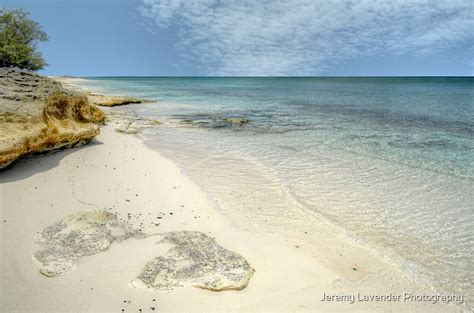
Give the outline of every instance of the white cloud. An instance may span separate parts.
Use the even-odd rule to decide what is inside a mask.
[[[471,0],[420,1],[358,0],[272,0],[144,0],[140,10],[141,14],[161,28],[176,28],[178,32],[177,46],[182,57],[190,60],[197,66],[207,70],[208,74],[227,75],[310,75],[320,73],[333,64],[344,60],[388,54],[394,55],[413,54],[420,55],[434,53],[454,46],[464,41],[473,41],[473,5]]]

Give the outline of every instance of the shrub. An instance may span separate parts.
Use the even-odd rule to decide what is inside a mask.
[[[37,43],[40,41],[47,41],[49,36],[43,31],[38,23],[28,18],[29,13],[21,9],[11,10],[0,8],[0,67],[16,67],[35,71],[43,68],[47,65],[42,56],[37,50]]]

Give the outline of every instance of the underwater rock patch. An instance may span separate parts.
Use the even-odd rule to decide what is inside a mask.
[[[251,121],[245,118],[241,117],[229,117],[225,118],[217,116],[196,114],[198,115],[174,115],[173,118],[177,120],[179,124],[186,125],[190,127],[213,128],[211,129],[226,128],[237,128],[251,123]]]
[[[81,212],[73,214],[54,224],[45,228],[41,233],[39,237],[39,243],[43,249],[36,252],[32,256],[38,268],[39,272],[46,276],[51,277],[57,276],[71,270],[79,265],[82,257],[92,255],[106,250],[115,242],[119,242],[132,237],[141,238],[145,237],[145,235],[134,229],[128,224],[118,221],[116,214],[100,211],[95,212]]]
[[[246,260],[241,255],[223,248],[212,238],[200,232],[192,231],[168,232],[159,243],[168,243],[173,245],[165,256],[156,257],[147,263],[137,278],[129,284],[134,287],[162,290],[170,290],[176,287],[191,286],[214,291],[231,290],[241,290],[245,288],[253,274],[254,270]]]

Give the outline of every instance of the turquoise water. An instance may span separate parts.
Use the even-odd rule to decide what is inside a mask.
[[[214,196],[230,202],[234,190],[246,190],[247,203],[260,201],[258,209],[271,201],[258,195],[271,186],[282,189],[283,196],[271,206],[294,205],[324,218],[414,275],[438,289],[464,293],[469,300],[473,295],[474,273],[474,184],[474,78],[435,78],[149,78],[92,78],[82,82],[85,87],[111,93],[129,95],[157,100],[154,104],[121,107],[134,114],[155,117],[166,121],[165,126],[146,131],[148,144],[176,161]],[[237,126],[224,122],[227,117],[242,117],[249,120],[248,124]],[[252,218],[258,220],[261,214],[256,212]],[[250,208],[245,214],[252,215]]]

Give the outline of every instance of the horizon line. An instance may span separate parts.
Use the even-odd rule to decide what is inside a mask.
[[[97,75],[89,76],[67,75],[44,75],[50,77],[58,77],[81,78],[150,78],[448,78],[474,78],[474,75],[332,75],[310,76],[227,76],[195,75]]]

